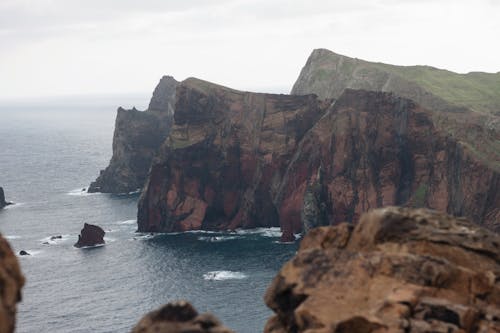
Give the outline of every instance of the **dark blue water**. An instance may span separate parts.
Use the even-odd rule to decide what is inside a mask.
[[[18,258],[28,282],[23,290],[23,299],[18,308],[17,332],[126,332],[147,312],[169,301],[183,298],[191,301],[199,311],[212,311],[228,326],[242,333],[260,332],[270,314],[263,302],[263,296],[266,288],[283,263],[293,255],[297,246],[278,243],[279,229],[263,229],[224,234],[198,233],[150,236],[135,233],[137,195],[118,196],[103,194],[81,194],[80,189],[88,185],[109,161],[116,106],[108,101],[80,107],[74,105],[38,106],[0,106],[0,186],[4,187],[8,200],[19,203],[0,212],[0,232],[8,238],[15,251],[26,250],[33,255]],[[75,249],[73,245],[84,222],[100,225],[106,230],[106,246],[92,249]],[[50,236],[61,235],[62,239],[50,241]]]

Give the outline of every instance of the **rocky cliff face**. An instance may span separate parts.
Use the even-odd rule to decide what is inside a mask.
[[[312,230],[303,240],[296,256],[284,266],[267,291],[265,301],[276,314],[268,321],[264,332],[269,333],[303,332],[324,333],[410,332],[414,333],[435,332],[451,333],[500,332],[500,236],[465,220],[423,209],[415,210],[392,207],[373,211],[364,215],[356,226],[343,223],[333,227],[323,227]]]
[[[20,269],[19,264],[16,257],[7,241],[0,235],[0,333],[10,333],[14,332],[16,319],[16,305],[21,299],[21,290],[25,281]]]
[[[459,74],[426,66],[397,66],[370,62],[337,54],[325,49],[317,49],[312,52],[293,87],[291,94],[315,94],[322,98],[339,98],[346,89],[359,89],[375,91],[391,92],[414,101],[425,108],[433,111],[432,118],[442,131],[452,136],[458,141],[468,146],[478,160],[493,167],[498,171],[500,167],[500,91],[500,74],[479,73]]]
[[[89,192],[126,193],[137,190],[142,188],[147,177],[151,162],[161,144],[168,135],[172,121],[176,87],[178,82],[172,77],[165,76],[161,79],[154,92],[147,110],[142,112],[135,109],[130,110],[118,109],[113,140],[113,155],[109,165],[89,187]]]
[[[189,79],[178,85],[173,128],[152,169],[139,203],[138,224],[140,231],[182,231],[196,229],[233,229],[239,227],[277,226],[280,224],[280,203],[284,194],[282,185],[286,170],[304,135],[324,113],[330,102],[321,102],[314,96],[289,96],[241,92],[195,79]]]
[[[140,231],[182,231],[196,229],[230,229],[239,227],[282,226],[284,241],[293,240],[293,234],[315,226],[346,221],[357,221],[361,212],[373,208],[396,204],[432,208],[458,215],[464,215],[494,230],[500,230],[499,174],[497,170],[479,161],[466,145],[453,138],[435,124],[433,113],[408,100],[389,93],[354,90],[346,90],[334,104],[330,100],[320,101],[313,95],[296,96],[244,93],[190,78],[179,85],[172,131],[153,166],[139,203],[138,224]]]

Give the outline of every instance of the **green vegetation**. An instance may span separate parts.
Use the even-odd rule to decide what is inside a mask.
[[[480,112],[491,113],[500,112],[500,72],[495,74],[488,73],[474,72],[466,74],[460,74],[427,66],[397,66],[378,63],[372,63],[375,67],[393,74],[398,75],[406,80],[417,84],[429,92],[453,104],[466,107],[474,111]]]

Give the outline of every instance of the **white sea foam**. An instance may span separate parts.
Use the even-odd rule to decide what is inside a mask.
[[[71,235],[67,234],[63,234],[65,235],[61,235],[60,234],[61,238],[54,238],[60,235],[46,237],[40,240],[41,242],[46,244],[47,243],[51,245],[53,245],[66,242],[69,240],[71,240]],[[75,238],[76,240],[76,237]]]
[[[120,221],[116,222],[116,224],[123,225],[133,225],[137,223],[137,220],[136,219],[132,219],[130,220]]]
[[[26,203],[15,202],[17,203],[11,203],[3,208],[4,210],[17,208],[24,205]]]
[[[260,235],[264,237],[280,237],[282,232],[280,228],[278,227],[272,227],[268,228],[264,228],[244,229],[238,229],[235,231],[237,234],[248,235],[255,234]]]
[[[133,237],[133,240],[145,240],[150,239],[156,236],[158,234],[138,234],[138,235]]]
[[[25,251],[30,255],[25,255],[21,256],[19,253],[20,251],[16,254],[20,257],[31,257],[40,255],[40,254],[44,252],[40,250],[23,250]]]
[[[92,246],[85,246],[78,248],[75,247],[75,249],[89,249],[102,247],[106,245],[105,243],[101,244],[97,244]]]
[[[203,277],[205,280],[218,281],[228,280],[235,279],[244,279],[248,276],[241,272],[227,271],[211,271],[209,272],[204,274]]]
[[[201,236],[197,238],[199,239],[197,240],[208,242],[220,242],[237,239],[241,239],[241,237],[235,236]]]
[[[90,193],[88,192],[88,188],[77,188],[79,189],[75,189],[68,192],[67,195],[78,196],[87,196],[100,194],[102,194],[98,192]]]
[[[16,239],[19,239],[23,237],[16,235],[7,235],[3,237],[10,240]]]

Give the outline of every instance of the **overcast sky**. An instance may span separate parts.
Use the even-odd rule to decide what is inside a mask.
[[[280,92],[288,92],[313,48],[326,48],[338,53],[363,59],[403,65],[425,64],[460,72],[477,71],[500,72],[500,1],[496,0],[290,0],[7,0],[0,0],[0,99],[67,95],[121,93],[150,93],[162,75],[169,74],[180,80],[193,76],[240,89]]]

